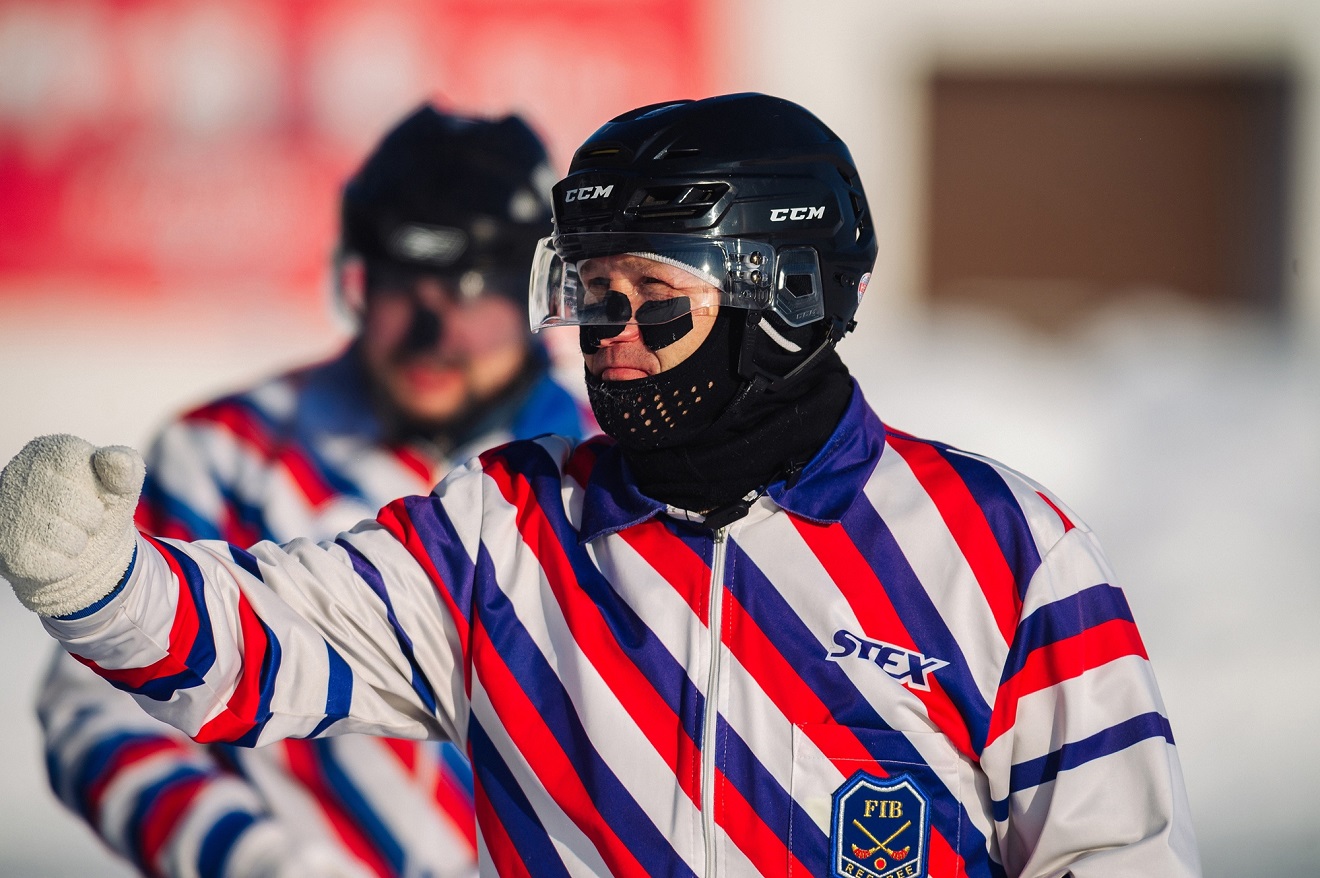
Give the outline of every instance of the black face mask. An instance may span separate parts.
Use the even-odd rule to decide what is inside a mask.
[[[693,353],[675,367],[645,378],[623,381],[605,381],[586,372],[586,384],[592,409],[602,430],[626,448],[655,449],[690,443],[722,414],[741,384],[730,364],[732,346],[730,342],[732,318],[723,310],[713,322],[711,333]],[[589,331],[616,327],[581,326],[581,346],[586,350]]]
[[[593,410],[603,431],[618,441],[639,488],[648,496],[692,511],[711,512],[712,527],[745,513],[748,504],[740,499],[803,466],[831,434],[851,396],[851,378],[832,349],[804,374],[773,391],[755,389],[754,382],[738,373],[737,361],[746,333],[762,333],[754,324],[757,316],[732,308],[719,311],[709,336],[693,354],[670,370],[634,381],[604,381],[586,373],[587,389]],[[803,355],[791,353],[762,334],[751,339],[760,358],[781,373],[790,370]],[[807,331],[794,341],[808,349]],[[738,506],[729,517],[718,512]]]
[[[637,309],[636,315],[642,343],[653,352],[672,344],[693,330],[690,299],[684,295],[665,300],[649,302]],[[633,316],[630,299],[622,293],[609,290],[602,304],[595,306],[611,324],[584,324],[579,328],[580,348],[585,355],[598,351],[604,339],[616,337],[624,331],[625,325]]]

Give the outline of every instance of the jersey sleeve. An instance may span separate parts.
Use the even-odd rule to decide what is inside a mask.
[[[224,741],[253,747],[280,738],[356,732],[406,738],[447,738],[463,745],[466,732],[466,625],[473,567],[467,556],[481,508],[482,480],[479,471],[456,470],[431,496],[406,498],[384,508],[379,517],[322,544],[300,539],[284,545],[261,543],[248,550],[217,541],[190,543],[139,536],[135,561],[119,590],[106,603],[76,617],[42,620],[68,651],[114,685],[129,692],[149,712],[200,742]],[[449,517],[457,509],[466,525]]]
[[[1007,874],[1024,878],[1109,878],[1120,875],[1200,876],[1200,869],[1174,738],[1150,663],[1128,605],[1093,535],[1080,526],[1071,527],[1044,556],[1029,584],[992,711],[990,733],[980,761],[989,781],[1000,852]]]
[[[213,753],[173,728],[145,714],[130,695],[113,688],[59,649],[40,687],[36,710],[44,740],[48,779],[58,798],[89,825],[107,846],[146,874],[184,878],[200,875],[233,876],[251,873],[259,860],[271,859],[286,841],[283,830],[269,813],[259,792],[216,760]],[[138,525],[149,532],[201,539],[220,536],[228,516],[223,485],[201,438],[186,424],[178,421],[162,431],[147,455],[149,473],[137,512]]]
[[[283,829],[267,811],[259,792],[216,761],[208,750],[143,712],[129,695],[114,689],[62,651],[57,649],[41,689],[37,711],[45,741],[45,756],[51,787],[62,802],[89,825],[111,850],[132,863],[145,875],[184,878],[209,875],[225,878],[252,874],[258,864],[278,855],[279,846],[288,843]]]

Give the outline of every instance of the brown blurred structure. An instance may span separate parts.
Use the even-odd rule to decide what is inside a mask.
[[[1005,310],[1039,327],[1056,328],[1071,324],[1096,308],[1138,294],[1170,292],[1213,307],[1278,312],[1284,302],[1290,84],[1285,75],[1272,73],[1149,74],[977,74],[960,72],[935,75],[931,83],[926,288],[935,303],[972,303]]]

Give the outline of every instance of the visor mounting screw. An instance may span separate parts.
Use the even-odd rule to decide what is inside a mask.
[[[763,261],[763,255],[759,252],[753,252],[748,256],[749,262],[753,265],[760,265]]]
[[[761,274],[758,270],[754,270],[750,272],[749,279],[751,283],[755,285],[760,283],[761,279]]]

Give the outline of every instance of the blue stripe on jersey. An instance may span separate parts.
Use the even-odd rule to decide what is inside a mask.
[[[538,878],[569,878],[569,874],[549,836],[523,791],[518,780],[509,769],[498,750],[476,717],[470,716],[468,731],[468,739],[480,787],[510,841],[512,850],[522,861],[528,872]]]
[[[156,542],[157,546],[175,560],[183,575],[182,587],[187,589],[195,606],[198,619],[198,631],[185,662],[184,671],[150,680],[138,689],[112,680],[112,685],[125,691],[143,695],[156,701],[166,701],[173,697],[177,691],[203,685],[205,676],[216,660],[214,634],[206,602],[203,576],[196,562],[189,556],[165,542]]]
[[[603,535],[610,534],[654,517],[666,508],[665,504],[643,495],[637,487],[625,474],[621,449],[616,445],[605,445],[601,448],[589,474],[581,510],[581,530],[577,542],[584,543]]]
[[[223,815],[215,821],[205,835],[199,848],[196,866],[199,878],[221,878],[225,873],[228,859],[241,835],[255,822],[255,817],[250,813],[239,811],[232,811]]]
[[[155,875],[155,870],[146,862],[142,848],[143,836],[143,823],[147,820],[160,797],[170,791],[173,787],[205,777],[207,772],[194,766],[181,766],[143,789],[136,800],[125,829],[125,833],[132,859],[137,865],[150,873]]]
[[[222,535],[216,523],[196,511],[181,498],[167,491],[149,470],[145,479],[140,501],[149,506],[151,518],[157,521],[163,518],[179,523],[193,540],[208,539],[221,539]]]
[[[600,818],[645,868],[647,875],[693,876],[669,842],[594,747],[563,682],[518,617],[507,596],[499,588],[489,553],[483,545],[478,551],[477,598],[483,610],[481,619],[492,645],[567,756],[585,784]]]
[[[315,757],[319,772],[324,779],[328,788],[390,868],[393,875],[403,876],[406,864],[406,853],[401,843],[390,830],[384,819],[377,813],[354,781],[344,770],[334,748],[335,738],[322,738],[309,740]]]
[[[238,494],[236,487],[217,483],[217,488],[228,511],[237,522],[255,531],[258,541],[265,540],[275,542],[279,541],[267,522],[265,509],[250,502]]]
[[[346,551],[350,558],[354,571],[372,590],[379,598],[385,607],[388,620],[394,632],[397,644],[409,663],[411,674],[410,685],[429,712],[435,713],[437,698],[430,684],[421,671],[412,640],[397,619],[389,594],[379,570],[350,543],[341,538],[336,540],[336,544]]]
[[[233,407],[260,424],[270,444],[270,452],[265,458],[272,461],[278,459],[281,448],[290,447],[301,453],[318,475],[322,477],[335,494],[361,499],[366,499],[359,487],[336,470],[315,452],[317,444],[315,435],[297,429],[298,423],[287,424],[277,421],[275,416],[263,409],[251,393],[245,393],[224,398],[208,405],[205,409]]]
[[[325,643],[327,651],[327,692],[324,717],[307,737],[317,737],[332,723],[347,716],[351,708],[353,685],[352,672],[348,664],[328,641]]]
[[[752,811],[808,869],[811,875],[828,875],[828,838],[802,808],[768,771],[737,732],[721,716],[717,721],[717,740],[722,751],[721,765],[727,779],[748,802]]]
[[[79,790],[69,786],[73,769],[77,766],[61,760],[69,745],[68,738],[82,730],[86,721],[101,711],[99,706],[85,706],[76,709],[72,718],[59,731],[49,730],[46,738],[44,755],[49,781],[57,796],[73,810],[82,810],[77,797]]]
[[[73,612],[53,617],[60,620],[70,620],[88,617],[104,607],[118,595],[131,576],[136,565],[138,550],[135,541],[127,569],[123,573],[114,587],[106,594],[89,605]]]
[[[1104,582],[1038,608],[1020,622],[1004,668],[1001,683],[1010,679],[1020,671],[1033,651],[1041,647],[1072,637],[1103,623],[1114,620],[1134,621],[1130,609],[1122,590]]]
[[[272,715],[270,704],[274,691],[282,656],[282,650],[276,635],[265,622],[259,620],[266,640],[266,644],[259,676],[261,682],[258,703],[253,715],[254,725],[246,733],[233,742],[240,746],[256,746],[257,740]]]
[[[673,712],[679,717],[685,731],[694,742],[700,741],[701,696],[682,666],[591,560],[585,545],[580,544],[563,508],[560,491],[560,476],[552,458],[539,446],[532,443],[518,443],[503,447],[498,453],[508,459],[515,478],[526,477],[535,495],[535,502],[549,524],[572,569],[578,589],[594,603],[615,641]],[[707,540],[706,558],[709,563],[710,552]]]
[[[473,779],[472,768],[469,762],[458,747],[449,741],[438,742],[438,754],[447,774],[459,782],[470,798],[473,790]]]
[[[845,514],[841,522],[843,529],[877,579],[918,651],[950,663],[939,671],[940,684],[967,726],[972,745],[979,751],[988,735],[992,706],[985,701],[969,671],[961,646],[952,633],[898,544],[892,532],[873,506],[863,498]]]
[[[463,618],[454,620],[462,628],[468,621],[472,606],[472,592],[473,566],[463,547],[463,543],[440,500],[432,495],[404,497],[403,502],[409,522],[418,535],[420,544],[427,548],[428,556],[441,580],[438,586],[446,589]],[[436,547],[452,547],[446,551],[435,551]]]
[[[932,443],[965,484],[984,515],[1001,552],[1013,574],[1018,600],[1022,600],[1026,585],[1042,563],[1026,517],[1015,496],[999,471],[985,461],[969,456],[943,444]]]
[[[726,573],[731,577],[729,590],[766,637],[828,709],[832,722],[860,730],[859,741],[876,760],[883,764],[904,763],[904,771],[926,766],[922,756],[901,733],[885,735],[882,747],[871,732],[892,730],[837,662],[829,661],[818,637],[806,627],[775,587],[736,543],[729,541],[726,551]],[[932,823],[969,863],[984,855],[985,839],[972,825],[964,809],[931,770],[923,785],[932,798]],[[789,721],[821,721],[816,717],[807,718],[788,716]]]
[[[109,762],[125,747],[136,743],[157,740],[165,735],[140,732],[124,732],[100,738],[84,752],[79,760],[70,770],[72,787],[66,789],[64,773],[52,772],[52,782],[59,790],[67,790],[67,795],[62,793],[62,798],[90,821],[94,804],[90,801],[91,787],[99,781]]]
[[[1093,760],[1115,753],[1148,739],[1163,737],[1171,746],[1174,742],[1170,724],[1160,713],[1150,712],[1129,719],[1079,741],[1068,743],[1046,755],[1013,766],[1010,773],[1010,791],[1014,793],[1054,780],[1060,772],[1075,768]]]
[[[259,565],[255,557],[247,551],[231,544],[228,546],[230,555],[239,566],[258,580],[264,582],[264,579],[260,571]]]

